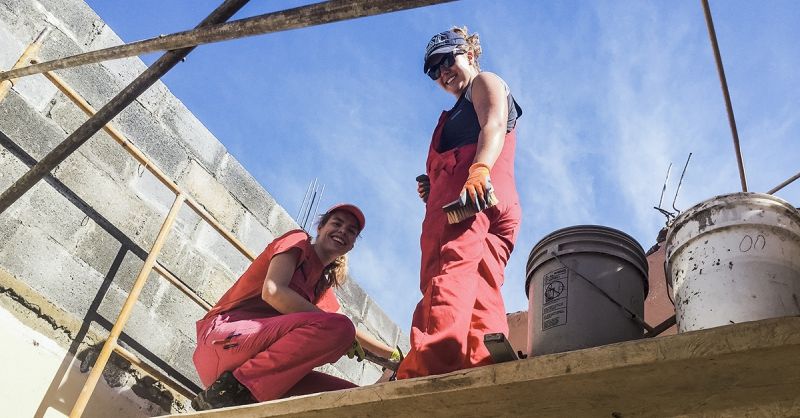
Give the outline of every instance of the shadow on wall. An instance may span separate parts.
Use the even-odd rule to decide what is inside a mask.
[[[77,393],[62,393],[60,388],[70,386],[61,382],[65,379],[68,381],[74,379],[70,374],[72,359],[72,355],[76,354],[85,342],[90,326],[94,322],[108,331],[113,327],[113,323],[99,314],[98,310],[118,272],[126,255],[130,252],[144,262],[147,252],[136,244],[120,230],[60,181],[48,173],[45,181],[117,241],[121,246],[84,316],[80,329],[73,336],[68,352],[54,376],[45,396],[36,412],[35,417],[43,417],[48,408],[53,408],[67,415],[72,407],[71,403],[66,405],[71,400],[77,399]],[[120,337],[120,343],[136,352],[141,357],[162,370],[189,389],[196,392],[201,390],[191,379],[183,375],[128,335],[124,333]],[[134,393],[161,406],[165,412],[169,412],[172,401],[170,392],[151,388],[146,389],[141,385],[146,385],[148,381],[144,379],[136,381]],[[38,162],[6,135],[0,132],[0,145],[30,168]],[[97,356],[91,356],[92,348],[81,352],[77,357],[85,359],[81,365],[81,372],[87,373]],[[113,377],[112,371],[111,375],[104,373],[105,381],[112,387],[121,380]]]

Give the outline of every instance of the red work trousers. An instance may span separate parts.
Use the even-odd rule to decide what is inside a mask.
[[[255,399],[261,402],[280,398],[356,387],[354,383],[312,370],[316,367],[339,360],[351,346],[355,336],[355,329],[349,318],[341,314],[322,312],[304,312],[265,317],[251,313],[231,311],[197,322],[197,335],[198,345],[192,358],[202,383],[208,388],[223,372],[232,370],[236,379],[249,389]]]
[[[446,112],[435,131],[427,163],[427,172],[432,182],[421,237],[422,260],[420,289],[423,295],[413,314],[411,336],[411,349],[398,370],[399,379],[446,373],[457,370],[491,364],[491,358],[483,343],[483,334],[501,332],[508,334],[508,326],[501,290],[504,279],[504,271],[519,229],[521,212],[514,182],[513,165],[515,142],[514,130],[506,135],[503,149],[490,174],[499,204],[457,224],[449,225],[442,207],[457,198],[465,182],[477,148],[476,144],[467,145],[442,153],[435,152]]]

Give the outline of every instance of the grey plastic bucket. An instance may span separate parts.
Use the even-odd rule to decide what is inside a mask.
[[[631,312],[643,321],[644,303],[648,290],[648,263],[642,247],[630,236],[616,229],[593,225],[579,225],[558,230],[546,236],[535,245],[528,258],[525,290],[529,300],[528,323],[528,355],[540,355],[574,350],[641,338],[644,333],[643,327],[632,318]]]
[[[667,275],[676,309],[678,332],[683,332],[776,317],[800,315],[800,212],[787,202],[774,196],[757,193],[736,193],[717,196],[688,209],[675,220],[667,235],[666,244]]]

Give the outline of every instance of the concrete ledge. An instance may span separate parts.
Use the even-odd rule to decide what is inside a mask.
[[[362,416],[401,417],[418,416],[433,417],[456,416],[481,417],[514,416],[581,416],[610,417],[694,415],[735,416],[754,414],[761,416],[795,416],[800,413],[800,316],[739,324],[684,334],[623,343],[518,361],[431,377],[392,382],[349,390],[311,395],[247,406],[195,413],[181,416],[240,418],[269,417],[345,417]]]

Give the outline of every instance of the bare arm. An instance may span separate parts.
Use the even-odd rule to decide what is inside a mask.
[[[362,346],[364,348],[372,353],[384,358],[389,359],[394,349],[390,347],[377,339],[370,334],[362,330],[356,329],[356,338]]]
[[[319,312],[323,311],[288,287],[295,270],[299,256],[299,250],[292,250],[287,252],[276,255],[271,260],[262,289],[261,296],[263,300],[280,312],[284,314],[298,312]]]
[[[473,80],[472,91],[472,100],[481,128],[478,140],[476,156],[473,163],[484,163],[492,167],[502,150],[506,131],[508,115],[508,107],[507,94],[500,78],[495,74],[488,72],[482,72]]]

